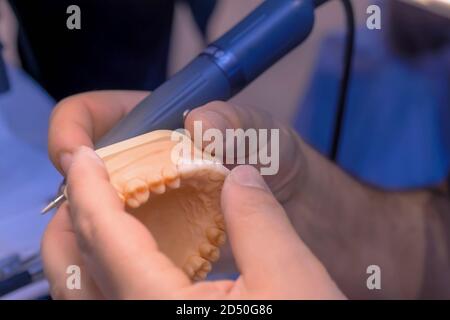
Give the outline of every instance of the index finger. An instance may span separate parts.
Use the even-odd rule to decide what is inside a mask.
[[[157,298],[167,297],[181,288],[191,284],[189,280],[182,270],[175,266],[171,260],[159,250],[156,241],[146,227],[135,218],[123,210],[123,205],[109,179],[105,166],[100,158],[90,149],[81,146],[76,152],[68,174],[68,190],[69,212],[79,248],[90,274],[106,298],[136,298],[140,297]]]
[[[67,98],[58,103],[53,112],[50,120],[49,131],[49,155],[51,160],[55,166],[61,173],[65,174],[63,167],[61,165],[61,158],[65,155],[70,156],[81,145],[92,147],[97,140],[108,131],[122,118],[128,113],[145,97],[150,93],[142,91],[94,91],[75,95]]]

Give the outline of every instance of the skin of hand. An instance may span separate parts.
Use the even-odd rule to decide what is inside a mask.
[[[288,216],[305,243],[324,264],[332,277],[349,298],[387,298],[450,297],[450,288],[444,284],[450,282],[449,238],[450,222],[447,214],[450,210],[449,191],[425,190],[406,192],[387,192],[362,184],[345,173],[310,147],[289,127],[276,122],[272,117],[252,108],[245,108],[222,102],[213,102],[190,112],[185,120],[185,128],[192,132],[195,119],[202,121],[203,129],[214,128],[222,129],[280,129],[280,162],[278,174],[264,178],[278,200],[283,204]],[[52,115],[49,134],[49,155],[55,166],[64,176],[67,172],[74,151],[81,145],[92,147],[95,142],[149,93],[126,91],[102,91],[82,94],[70,97],[59,103]],[[368,290],[366,283],[368,276],[366,270],[369,265],[378,265],[382,271],[382,290]]]
[[[241,274],[237,280],[206,281],[194,283],[159,250],[156,242],[144,225],[124,210],[124,205],[109,181],[109,177],[103,162],[92,149],[82,146],[75,152],[68,170],[68,187],[67,192],[69,204],[59,209],[47,230],[43,240],[42,252],[45,273],[50,283],[53,298],[143,299],[344,299],[343,295],[331,279],[323,266],[296,234],[285,213],[256,169],[250,166],[240,166],[232,170],[224,183],[221,202],[231,246]],[[77,264],[81,269],[82,286],[80,290],[70,290],[66,288],[67,266]]]
[[[348,297],[365,299],[382,298],[450,298],[450,290],[446,283],[450,283],[450,195],[448,190],[427,189],[405,192],[384,191],[364,184],[356,180],[329,161],[304,142],[291,128],[278,122],[263,111],[222,102],[213,102],[189,113],[184,126],[192,132],[194,120],[202,120],[203,128],[233,129],[279,129],[280,170],[275,176],[263,176],[271,189],[282,204],[295,228],[305,242],[325,265],[333,278]],[[367,283],[369,276],[368,267],[373,265],[379,266],[382,273],[382,290],[369,290]]]

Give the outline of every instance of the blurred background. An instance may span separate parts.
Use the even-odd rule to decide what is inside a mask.
[[[207,43],[217,38],[257,6],[262,0],[155,0],[149,1],[67,0],[0,0],[0,40],[5,68],[0,67],[0,265],[5,270],[25,261],[33,262],[38,251],[40,238],[50,216],[40,216],[39,211],[54,195],[61,178],[49,161],[46,153],[48,118],[56,102],[67,96],[88,90],[109,89],[127,89],[154,90],[166,77],[175,73],[199,53]],[[392,0],[353,0],[357,26],[356,43],[349,94],[337,163],[350,174],[362,181],[380,188],[399,190],[443,185],[448,177],[450,162],[450,21],[447,17],[450,1],[440,0],[438,13],[423,6],[424,1]],[[345,40],[345,18],[341,1],[335,0],[324,5],[317,11],[314,29],[309,39],[277,63],[231,101],[235,104],[260,108],[282,122],[291,124],[305,140],[326,156],[330,153]],[[81,9],[81,30],[67,30],[66,25],[66,7],[76,3]],[[369,30],[366,26],[369,6],[374,4],[381,8],[382,30]],[[47,289],[41,281],[41,285],[12,297],[38,296]],[[8,275],[8,271],[0,271],[0,280]]]
[[[279,119],[285,122],[290,122],[292,118],[296,114],[299,100],[304,94],[310,82],[310,77],[317,59],[320,44],[324,37],[332,32],[343,32],[345,28],[345,18],[341,3],[337,1],[332,1],[317,11],[316,20],[313,33],[302,45],[295,49],[233,99],[236,104],[262,108],[272,113]],[[171,46],[169,73],[173,73],[182,67],[202,50],[204,46],[204,40],[193,20],[189,7],[185,2],[181,2],[175,10],[174,31]],[[217,6],[210,19],[206,35],[208,40],[214,40],[239,21],[260,4],[262,0],[229,1],[218,1]],[[365,24],[367,18],[366,9],[374,1],[364,0],[354,1],[356,17],[359,25]]]

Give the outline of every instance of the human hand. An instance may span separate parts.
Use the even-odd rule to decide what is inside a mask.
[[[344,297],[319,261],[309,250],[295,232],[282,208],[256,170],[248,166],[234,168],[225,181],[222,193],[222,208],[231,245],[240,273],[237,281],[207,281],[194,283],[161,252],[147,228],[131,215],[127,214],[115,190],[111,185],[102,160],[89,148],[82,147],[77,150],[68,166],[68,198],[71,206],[64,204],[58,211],[46,231],[42,244],[42,252],[45,272],[51,286],[53,298],[144,299],[340,299]],[[66,288],[67,266],[75,264],[81,267],[81,290],[70,290]]]
[[[55,167],[65,176],[73,154],[75,150],[81,146],[93,147],[96,141],[107,132],[122,118],[128,113],[142,100],[150,93],[139,91],[94,91],[80,94],[69,97],[59,102],[53,111],[50,119],[48,141],[49,139],[49,156]]]
[[[96,141],[110,129],[148,94],[147,92],[131,91],[97,91],[75,95],[62,100],[56,107],[52,114],[49,131],[49,156],[56,168],[64,175],[73,152],[81,145],[93,147]],[[240,107],[224,102],[212,102],[204,106],[193,110],[188,115],[185,121],[185,126],[188,131],[193,132],[195,121],[201,121],[204,131],[214,127],[225,133],[225,129],[279,129],[279,144],[279,172],[272,176],[265,176],[265,180],[279,201],[285,202],[295,197],[299,190],[299,184],[305,180],[305,158],[300,146],[300,139],[292,129],[277,122],[269,115],[261,111],[246,107]],[[272,141],[267,141],[268,145]]]
[[[49,155],[56,168],[65,176],[74,150],[83,145],[93,147],[96,141],[137,105],[148,93],[132,91],[99,91],[80,94],[66,98],[57,105],[51,117],[49,133]],[[279,129],[279,172],[275,175],[265,177],[266,181],[278,200],[285,205],[291,218],[296,214],[302,192],[302,186],[307,171],[305,158],[300,145],[300,140],[293,130],[276,122],[269,115],[255,109],[238,107],[228,103],[220,102],[212,102],[202,107],[192,110],[188,115],[185,121],[185,126],[188,131],[193,132],[195,121],[201,121],[204,132],[211,128],[219,129],[224,134],[226,129]],[[221,258],[215,267],[218,272],[227,272],[236,271],[228,244],[222,251]],[[271,141],[266,141],[269,146]],[[294,204],[288,206],[289,202]]]
[[[275,174],[264,174],[264,179],[278,200],[284,204],[296,198],[299,194],[306,178],[306,158],[301,146],[301,140],[291,127],[280,123],[265,111],[248,107],[241,107],[227,102],[215,101],[191,111],[185,119],[185,128],[194,136],[196,122],[201,123],[203,132],[213,128],[220,131],[224,137],[223,148],[218,160],[227,160],[226,166],[231,169],[239,164],[236,150],[237,146],[245,147],[245,158],[240,160],[247,164],[252,164],[259,169],[271,166],[276,169]],[[231,130],[255,131],[258,141],[246,142],[242,136],[234,141],[226,137],[226,131]],[[263,163],[260,153],[263,147],[267,147],[270,158],[269,164]],[[228,160],[230,151],[233,151],[234,161],[229,165]],[[200,147],[207,148],[211,142],[206,139]],[[259,136],[261,131],[267,131],[267,140],[263,135]],[[271,130],[278,131],[278,137],[271,134]],[[253,164],[250,158],[256,159],[257,163]],[[275,165],[271,162],[275,161],[279,163]]]
[[[424,207],[422,195],[406,193],[384,193],[360,183],[337,168],[305,143],[288,127],[281,126],[263,113],[221,102],[214,102],[190,112],[185,122],[186,129],[192,130],[194,120],[202,120],[204,130],[216,127],[223,131],[228,128],[249,128],[280,128],[280,171],[275,176],[266,176],[265,180],[276,197],[282,204],[295,228],[306,243],[321,260],[345,293],[356,298],[380,296],[389,298],[403,296],[416,297],[422,282],[422,275],[424,239],[422,234],[423,224],[439,215],[425,214],[429,219],[423,220],[424,212],[430,212],[428,205]],[[80,145],[92,146],[99,137],[106,132],[141,100],[148,93],[125,91],[104,91],[86,93],[68,98],[61,102],[53,114],[50,129],[49,144],[50,156],[56,167],[65,175],[71,155]],[[373,257],[378,257],[377,262],[384,270],[384,279],[391,279],[382,291],[376,290],[368,291],[366,286],[367,266],[374,262]],[[70,225],[69,214],[57,214],[51,224],[60,224],[62,229]],[[71,236],[66,242],[62,236],[59,246],[67,249],[67,254],[77,247]],[[229,262],[230,252],[224,248],[221,252],[221,262]],[[419,248],[405,251],[405,246]],[[427,191],[423,194],[427,199],[431,195]],[[408,272],[404,272],[404,265],[409,265]],[[221,265],[215,265],[215,271],[220,270]],[[339,252],[340,258],[336,260],[336,252]],[[67,210],[67,203],[60,210]],[[438,267],[447,266],[442,262]],[[95,287],[90,292],[95,292]]]

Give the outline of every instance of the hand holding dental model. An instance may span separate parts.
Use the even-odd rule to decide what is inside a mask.
[[[49,154],[56,168],[69,179],[70,212],[67,204],[61,206],[47,229],[42,245],[46,273],[51,283],[53,295],[59,298],[146,297],[167,297],[159,284],[173,294],[171,283],[185,283],[178,297],[202,297],[206,298],[223,297],[223,285],[238,296],[234,288],[247,289],[242,294],[253,292],[252,297],[273,297],[316,297],[319,289],[325,298],[337,288],[324,271],[322,265],[306,248],[305,243],[320,260],[345,294],[351,298],[389,298],[450,297],[447,255],[436,254],[448,251],[448,223],[449,202],[448,192],[424,189],[407,192],[382,191],[360,183],[313,150],[291,129],[259,111],[222,102],[213,102],[190,112],[185,121],[185,128],[192,133],[194,121],[202,121],[204,129],[215,128],[223,132],[227,129],[279,128],[280,171],[275,175],[264,177],[270,190],[245,186],[255,175],[242,168],[235,169],[225,179],[221,196],[222,212],[231,249],[242,277],[236,282],[200,282],[191,286],[190,279],[201,278],[209,266],[200,264],[199,272],[190,277],[191,272],[160,244],[162,238],[134,216],[131,208],[124,208],[124,202],[119,195],[122,189],[113,187],[106,175],[111,166],[106,159],[106,167],[89,165],[89,157],[74,156],[80,146],[90,147],[146,96],[146,92],[118,91],[100,91],[72,96],[59,103],[52,115],[49,136]],[[383,269],[383,290],[368,290],[366,269],[371,264],[378,264]],[[82,290],[66,290],[67,267],[74,264],[82,267]],[[212,266],[216,272],[229,272],[230,249],[223,245],[220,260]],[[179,248],[203,259],[199,243],[193,246],[182,244]],[[136,210],[143,210],[155,200],[173,191],[169,186],[164,194],[150,193],[149,200]],[[282,208],[273,197],[271,191],[282,205],[295,229],[290,224]],[[120,176],[110,172],[113,181]],[[240,174],[242,169],[247,173],[244,179]],[[195,294],[202,288],[202,295]]]
[[[164,253],[193,280],[203,280],[211,269],[211,263],[219,259],[219,247],[225,243],[225,228],[224,219],[220,209],[220,194],[224,180],[229,171],[220,163],[194,146],[190,138],[176,131],[157,130],[95,151],[104,160],[109,175],[110,183],[114,186],[125,205],[125,209],[144,224],[148,228],[158,244],[159,249]]]
[[[89,134],[98,134],[104,127],[98,125],[97,130],[87,130],[93,118],[77,108],[62,128],[73,137],[70,142],[60,133],[56,144],[50,131],[51,146],[72,145],[71,155],[62,153],[58,163],[66,174],[68,183],[67,194],[69,201],[61,206],[47,229],[42,245],[42,252],[46,274],[50,282],[53,297],[74,299],[123,298],[233,299],[244,298],[339,299],[344,297],[319,261],[299,238],[282,208],[255,168],[242,166],[229,171],[222,166],[206,160],[194,167],[184,161],[175,167],[167,152],[175,142],[169,139],[170,131],[157,131],[96,151],[79,145],[93,145]],[[204,278],[219,254],[218,248],[224,241],[225,228],[241,275],[237,280],[191,282]],[[81,269],[81,290],[68,290],[66,285],[68,265],[78,265]],[[118,96],[117,101],[133,104],[136,95]],[[109,112],[103,124],[112,124],[120,112]],[[96,98],[111,97],[114,93],[107,95],[98,94]],[[75,128],[81,123],[86,130]],[[58,108],[53,117],[58,119]],[[67,105],[64,112],[71,112]]]
[[[68,173],[68,195],[70,211],[66,203],[60,209],[48,228],[43,244],[43,252],[46,273],[52,286],[52,297],[59,298],[161,299],[246,299],[269,298],[308,299],[340,299],[342,295],[321,264],[298,237],[282,209],[255,168],[243,166],[234,169],[226,179],[222,193],[222,207],[231,244],[241,275],[236,281],[209,281],[192,283],[188,276],[162,252],[154,237],[141,222],[123,210],[123,203],[110,183],[106,169],[101,159],[88,147],[81,147],[75,154]],[[69,264],[78,264],[82,271],[82,290],[68,290],[65,286],[65,266]]]

